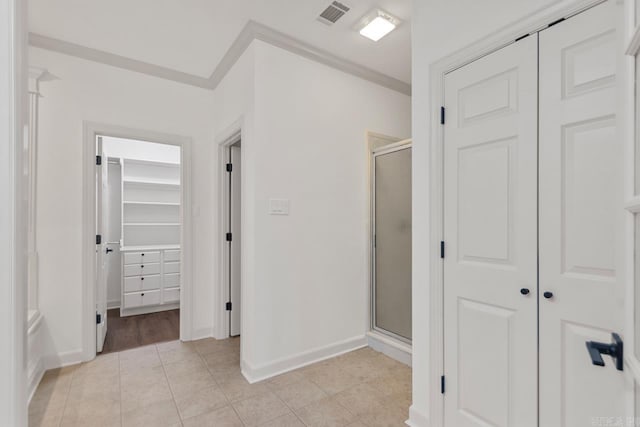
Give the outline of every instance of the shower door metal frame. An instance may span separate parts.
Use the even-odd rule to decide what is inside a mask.
[[[371,255],[370,266],[370,275],[371,279],[370,288],[370,329],[407,344],[411,344],[412,340],[377,326],[376,325],[376,234],[376,157],[407,149],[412,150],[412,139],[407,139],[377,148],[371,151],[370,162],[370,181],[371,185],[370,192],[371,196],[370,217],[371,228],[370,233],[370,251]]]

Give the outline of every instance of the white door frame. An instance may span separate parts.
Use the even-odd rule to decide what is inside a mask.
[[[27,52],[26,39],[27,34],[26,11],[26,1],[8,0],[0,2],[0,61],[3,65],[0,69],[0,133],[2,137],[0,148],[0,232],[2,239],[0,246],[0,338],[2,342],[0,353],[0,373],[2,380],[0,387],[0,425],[22,426],[27,424],[27,368],[26,364],[27,336],[26,320],[27,316],[27,206],[26,199],[28,179],[23,168],[26,153],[24,144],[28,127],[28,118],[24,113],[28,108],[26,56]]]
[[[406,139],[371,149],[370,154],[370,164],[369,168],[370,172],[370,225],[369,240],[371,259],[369,260],[370,270],[370,288],[369,293],[370,297],[369,304],[369,330],[385,335],[410,346],[413,341],[389,331],[380,328],[375,325],[375,300],[376,272],[376,249],[375,245],[376,225],[375,205],[376,201],[375,194],[376,187],[375,172],[375,160],[377,156],[383,155],[406,149],[412,149],[412,139]]]
[[[218,172],[217,176],[218,192],[216,200],[218,207],[218,255],[217,259],[218,271],[217,292],[213,310],[215,322],[214,337],[219,340],[229,338],[229,317],[224,307],[225,302],[229,301],[229,288],[227,280],[229,271],[227,243],[224,237],[228,231],[228,224],[226,220],[228,213],[228,191],[226,165],[228,148],[242,139],[243,133],[243,121],[241,119],[232,125],[217,138],[217,158]],[[244,191],[245,175],[244,168],[241,168],[240,174],[241,184],[241,230],[244,229],[245,216],[244,211],[244,201],[245,195]],[[241,233],[241,272],[244,265],[244,247]],[[245,165],[245,150],[241,148],[240,164]],[[241,318],[240,327],[240,336],[242,341],[245,322]],[[244,300],[244,287],[241,279],[241,305]]]
[[[640,190],[636,189],[636,148],[636,142],[640,137],[636,133],[638,128],[635,96],[637,92],[636,85],[636,56],[640,55],[640,21],[636,22],[637,9],[640,4],[633,0],[626,0],[625,5],[626,19],[623,23],[623,40],[627,47],[622,65],[621,95],[625,97],[619,108],[619,113],[623,119],[623,128],[621,133],[625,141],[625,167],[624,177],[625,213],[623,234],[626,238],[625,243],[625,268],[626,290],[625,301],[629,302],[625,305],[625,366],[633,375],[633,381],[628,382],[629,386],[627,400],[627,405],[632,408],[636,407],[635,384],[640,384],[640,359],[635,354],[637,331],[636,321],[635,317],[640,313],[640,309],[637,305],[636,295],[637,289],[636,284],[640,279],[640,272],[636,267],[636,236],[640,231],[636,226],[635,219],[640,213]]]
[[[440,123],[440,109],[444,104],[444,79],[446,74],[508,45],[515,42],[519,37],[537,32],[560,19],[570,17],[607,0],[577,0],[569,4],[561,3],[543,9],[521,19],[516,23],[452,54],[430,65],[430,142],[428,143],[429,171],[428,197],[429,203],[429,260],[429,332],[428,336],[429,360],[429,403],[429,425],[440,426],[444,424],[444,395],[440,392],[441,380],[444,370],[444,317],[443,304],[444,292],[443,261],[440,257],[440,243],[443,239],[443,204],[444,190],[443,173],[444,157],[443,148],[444,138],[443,127]],[[423,285],[414,281],[414,288]],[[422,414],[416,413],[415,417],[420,418]],[[413,192],[421,191],[415,186]],[[414,155],[414,162],[419,160]]]
[[[96,194],[95,187],[95,168],[96,148],[95,139],[97,135],[131,139],[177,146],[181,148],[181,243],[182,259],[181,263],[182,279],[180,306],[180,340],[185,341],[192,340],[193,321],[192,304],[192,235],[191,202],[191,138],[187,137],[100,123],[84,121],[83,126],[83,226],[82,240],[83,244],[82,268],[83,272],[82,303],[83,310],[82,323],[84,360],[92,360],[96,355],[95,296],[95,274],[96,270],[95,251],[96,210],[95,203]]]

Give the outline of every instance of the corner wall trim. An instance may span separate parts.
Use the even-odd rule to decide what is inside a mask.
[[[412,405],[409,410],[410,419],[405,422],[407,426],[414,427],[426,427],[430,426],[430,422],[428,417],[424,414],[423,414],[416,408]]]
[[[299,40],[253,20],[249,20],[225,54],[211,75],[207,78],[153,64],[92,48],[34,33],[29,33],[29,45],[127,70],[210,90],[214,90],[254,40],[259,40],[336,69],[406,95],[411,95],[411,85],[402,81],[335,55]]]
[[[363,335],[341,341],[283,358],[258,366],[252,366],[242,361],[241,366],[242,373],[248,382],[252,384],[305,366],[355,350],[362,348],[367,346],[367,337]]]
[[[69,351],[65,352],[54,355],[49,355],[44,357],[44,366],[45,370],[54,369],[77,364],[87,361],[84,357],[85,353],[84,353],[83,349],[75,349],[77,350]]]
[[[391,358],[410,367],[412,366],[412,345],[400,342],[377,331],[371,331],[367,333],[368,346],[375,350],[382,353]]]

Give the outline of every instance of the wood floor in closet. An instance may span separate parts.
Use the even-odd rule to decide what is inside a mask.
[[[179,309],[133,316],[120,317],[120,309],[112,309],[108,311],[107,333],[102,354],[106,354],[163,342],[177,340],[179,339]]]

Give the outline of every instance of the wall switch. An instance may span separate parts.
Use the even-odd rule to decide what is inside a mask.
[[[289,199],[269,199],[269,215],[289,215]]]

